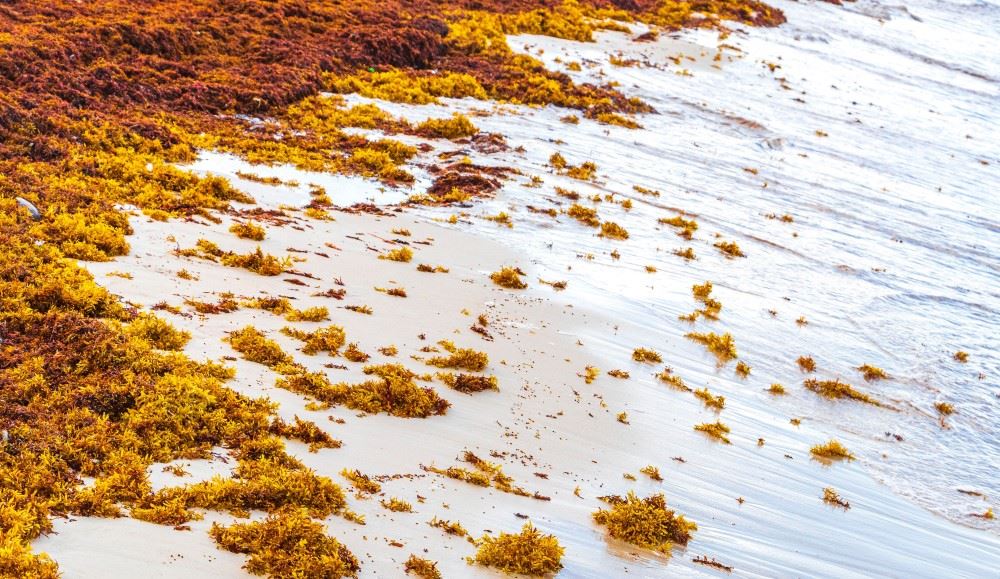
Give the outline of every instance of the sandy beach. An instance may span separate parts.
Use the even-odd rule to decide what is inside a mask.
[[[419,105],[363,96],[320,94],[348,106],[374,107],[413,126],[459,113],[476,125],[476,137],[450,140],[355,126],[343,130],[372,142],[389,137],[420,151],[402,166],[416,178],[410,186],[393,186],[373,178],[248,161],[226,150],[202,150],[178,168],[226,179],[250,198],[196,215],[165,220],[135,205],[119,204],[131,228],[126,256],[77,263],[123,304],[157,315],[191,336],[182,352],[193,361],[220,363],[236,371],[224,386],[250,399],[268,399],[286,425],[308,420],[338,443],[322,449],[285,436],[287,454],[345,489],[350,517],[334,513],[319,522],[359,560],[359,577],[402,577],[411,554],[434,561],[443,577],[497,577],[499,570],[472,563],[478,545],[429,524],[433,519],[459,522],[471,538],[519,532],[527,521],[565,548],[558,577],[738,576],[743,577],[990,577],[1000,568],[1000,527],[991,515],[997,504],[996,349],[998,205],[984,190],[999,187],[997,150],[989,144],[997,87],[995,64],[969,61],[980,76],[916,58],[927,30],[943,28],[945,10],[918,4],[926,23],[861,0],[853,7],[777,2],[792,24],[768,29],[739,26],[726,38],[716,30],[663,31],[639,43],[649,25],[599,31],[591,43],[533,34],[508,35],[508,45],[581,83],[608,84],[656,110],[632,116],[634,128],[577,116],[573,109],[455,97]],[[30,546],[57,562],[63,577],[250,577],[246,556],[219,548],[210,529],[268,517],[261,509],[238,514],[196,507],[203,518],[173,525],[66,513]],[[283,386],[288,376],[315,373],[335,384],[360,384],[381,364],[401,364],[451,405],[442,414],[408,418],[329,404]],[[690,541],[666,554],[614,538],[593,517],[608,495],[664,493],[668,506],[697,525]],[[216,446],[207,458],[155,462],[146,469],[152,492],[233,476],[240,461],[234,449]],[[448,204],[406,202],[428,190],[449,163],[502,171],[497,192]],[[250,325],[276,343],[298,369],[249,361],[232,336]],[[448,477],[449,467],[476,470],[468,453],[501,467],[517,491]],[[277,276],[224,265],[224,257],[259,251],[284,261]],[[341,351],[309,353],[302,335],[334,325],[345,331]],[[484,353],[489,363],[478,369],[444,368],[431,361],[458,348]],[[465,393],[447,383],[458,375],[496,378],[497,389]],[[851,450],[851,460],[826,460],[813,448],[835,439]],[[524,289],[501,287],[490,276],[506,267],[518,268]],[[725,333],[736,340],[731,360],[700,343]],[[241,239],[231,228],[249,222],[263,227],[263,239]],[[377,483],[378,491],[360,490],[343,472],[356,470]],[[314,211],[319,189],[330,198],[330,210]],[[714,424],[729,428],[716,438],[695,426]],[[481,135],[495,135],[504,146],[481,147]],[[409,512],[385,506],[393,498],[410,504]],[[876,48],[883,34],[903,48]],[[572,170],[596,165],[584,179]],[[260,305],[278,297],[282,309]]]

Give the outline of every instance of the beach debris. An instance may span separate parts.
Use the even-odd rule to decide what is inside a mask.
[[[957,361],[961,363],[967,363],[969,358],[969,354],[965,351],[960,350],[953,353],[953,358]]]
[[[721,563],[714,558],[710,558],[704,555],[693,557],[692,561],[698,564],[707,566],[730,573],[734,570],[734,567]]]
[[[705,406],[720,411],[724,409],[725,405],[725,397],[721,395],[716,396],[710,393],[707,387],[694,391],[694,395],[698,398],[702,400]]]
[[[42,214],[35,205],[31,202],[27,200],[22,197],[16,197],[16,201],[17,205],[26,209],[34,220],[39,220],[42,218]]]

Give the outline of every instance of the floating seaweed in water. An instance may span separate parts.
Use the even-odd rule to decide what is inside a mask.
[[[827,380],[823,381],[814,379],[809,379],[804,382],[804,386],[808,389],[830,399],[850,399],[881,407],[882,403],[868,395],[857,390],[852,386],[839,380]]]
[[[845,459],[850,461],[856,458],[843,444],[836,440],[831,440],[825,443],[814,445],[810,450],[811,454],[816,457],[833,460],[834,459]]]
[[[629,492],[626,497],[614,495],[600,498],[610,505],[610,509],[600,509],[592,514],[597,524],[607,527],[610,536],[644,548],[651,549],[665,554],[670,553],[673,543],[685,545],[690,541],[692,531],[697,530],[697,525],[667,508],[664,494],[655,494],[645,498],[639,498],[634,492]]]
[[[782,384],[778,383],[773,383],[768,387],[768,392],[774,395],[786,395],[786,390]]]
[[[746,379],[751,373],[752,369],[750,365],[745,362],[741,360],[737,364],[735,370],[736,374],[741,378]]]
[[[715,423],[703,423],[694,426],[694,430],[706,433],[711,437],[721,441],[726,444],[731,444],[731,442],[727,435],[732,431],[729,427],[720,421],[716,421]]]
[[[815,372],[816,368],[816,364],[814,359],[810,356],[801,356],[797,359],[797,363],[801,370],[808,373]]]
[[[701,333],[691,332],[684,336],[704,345],[718,358],[720,364],[724,364],[738,357],[734,340],[730,333],[719,335],[713,332],[707,333]]]
[[[957,351],[953,354],[953,358],[957,361],[961,363],[967,363],[969,358],[969,354],[965,351]]]
[[[477,541],[478,549],[474,557],[469,558],[470,563],[497,568],[506,573],[540,576],[556,573],[562,568],[561,559],[565,551],[555,536],[543,534],[529,522],[524,525],[520,533],[514,534],[502,532],[496,538],[485,534]]]
[[[490,278],[495,284],[508,289],[523,289],[527,288],[527,284],[519,277],[526,274],[519,268],[507,266],[498,271],[491,274]]]

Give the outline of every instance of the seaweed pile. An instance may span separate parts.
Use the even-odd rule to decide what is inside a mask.
[[[306,2],[301,0],[204,0],[146,3],[115,1],[30,0],[0,3],[0,372],[0,575],[51,577],[58,575],[56,563],[31,551],[29,541],[50,530],[53,515],[130,516],[174,526],[200,516],[194,509],[269,512],[266,522],[212,528],[212,535],[224,548],[251,554],[250,571],[280,575],[339,576],[356,572],[357,561],[337,541],[321,541],[323,529],[309,519],[337,513],[353,520],[340,487],[287,455],[280,436],[311,429],[277,424],[271,404],[245,397],[224,386],[234,371],[214,363],[196,363],[178,352],[187,337],[116,299],[73,260],[105,261],[129,253],[127,204],[158,220],[203,217],[252,200],[219,177],[201,177],[176,167],[206,149],[235,153],[253,163],[290,163],[302,168],[370,176],[394,185],[413,181],[403,167],[417,149],[390,139],[373,141],[340,129],[360,126],[440,138],[466,138],[477,129],[465,118],[410,127],[373,106],[347,108],[341,97],[318,94],[356,92],[409,103],[456,96],[576,108],[586,116],[650,112],[650,107],[607,86],[581,85],[508,48],[503,35],[520,32],[589,40],[593,31],[636,20],[667,28],[724,26],[722,20],[769,26],[784,22],[781,12],[754,0],[599,0],[558,3],[548,0]],[[151,463],[207,457],[213,447],[224,447],[239,461],[235,476],[154,494],[146,472]],[[369,370],[378,378],[357,386],[337,386],[336,399],[413,384],[403,370],[385,366]],[[282,544],[303,538],[317,541],[283,555]],[[418,414],[443,413],[447,402],[432,400]],[[295,390],[326,393],[330,385],[300,386]],[[291,371],[288,382],[308,382],[309,375]],[[393,412],[393,408],[369,404],[364,410]],[[18,197],[38,207],[37,214],[25,209]],[[315,557],[331,563],[317,569]],[[314,211],[326,204],[319,194]]]

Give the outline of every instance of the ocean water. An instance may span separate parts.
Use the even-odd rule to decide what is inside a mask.
[[[779,29],[736,29],[728,39],[706,31],[685,32],[650,43],[637,43],[620,33],[601,33],[594,44],[531,36],[510,37],[511,45],[584,82],[617,82],[624,93],[641,97],[658,111],[640,118],[641,131],[604,126],[585,120],[573,127],[558,120],[570,110],[515,108],[475,119],[480,129],[502,133],[525,152],[499,159],[546,178],[542,189],[513,183],[479,213],[513,212],[515,227],[509,230],[486,222],[475,230],[524,248],[547,279],[569,279],[572,298],[661,336],[698,362],[668,361],[727,390],[727,398],[761,416],[798,416],[854,448],[868,472],[894,492],[957,523],[998,533],[998,523],[977,517],[1000,498],[998,414],[1000,403],[1000,106],[1000,5],[992,2],[910,2],[905,5],[864,0],[840,7],[820,2],[778,2],[790,21]],[[675,339],[686,331],[676,317],[693,309],[689,284],[711,279],[724,306],[721,322],[698,325],[697,331],[731,331],[741,354],[754,368],[750,387],[708,368],[696,348]],[[523,209],[569,204],[551,193],[555,185],[586,193],[632,198],[631,212],[608,203],[597,206],[603,218],[621,223],[632,235],[626,243],[611,243],[562,215],[559,224]],[[888,410],[823,400],[800,386],[805,376],[794,362],[799,355],[813,356],[820,370],[812,377],[843,380],[887,404]],[[575,164],[592,160],[599,165],[599,185],[587,185],[552,174],[545,162],[556,151]],[[694,217],[701,227],[690,244],[656,221],[681,211]],[[456,100],[441,107],[381,106],[413,119],[482,105]],[[739,243],[747,258],[725,260],[712,246],[716,236]],[[870,363],[886,370],[892,379],[867,384],[855,368]],[[792,394],[777,401],[761,390],[773,381],[784,384]],[[687,264],[670,251],[692,246],[700,259]],[[940,421],[933,403],[952,403],[957,413]],[[641,62],[638,66],[611,66],[611,54]],[[635,193],[632,184],[662,192],[655,198]],[[966,365],[952,359],[958,349],[970,353]],[[767,218],[767,214],[792,215],[793,223]],[[712,62],[720,43],[727,44],[720,61]],[[567,69],[568,62],[583,63],[581,72]],[[608,256],[617,247],[620,260]]]

